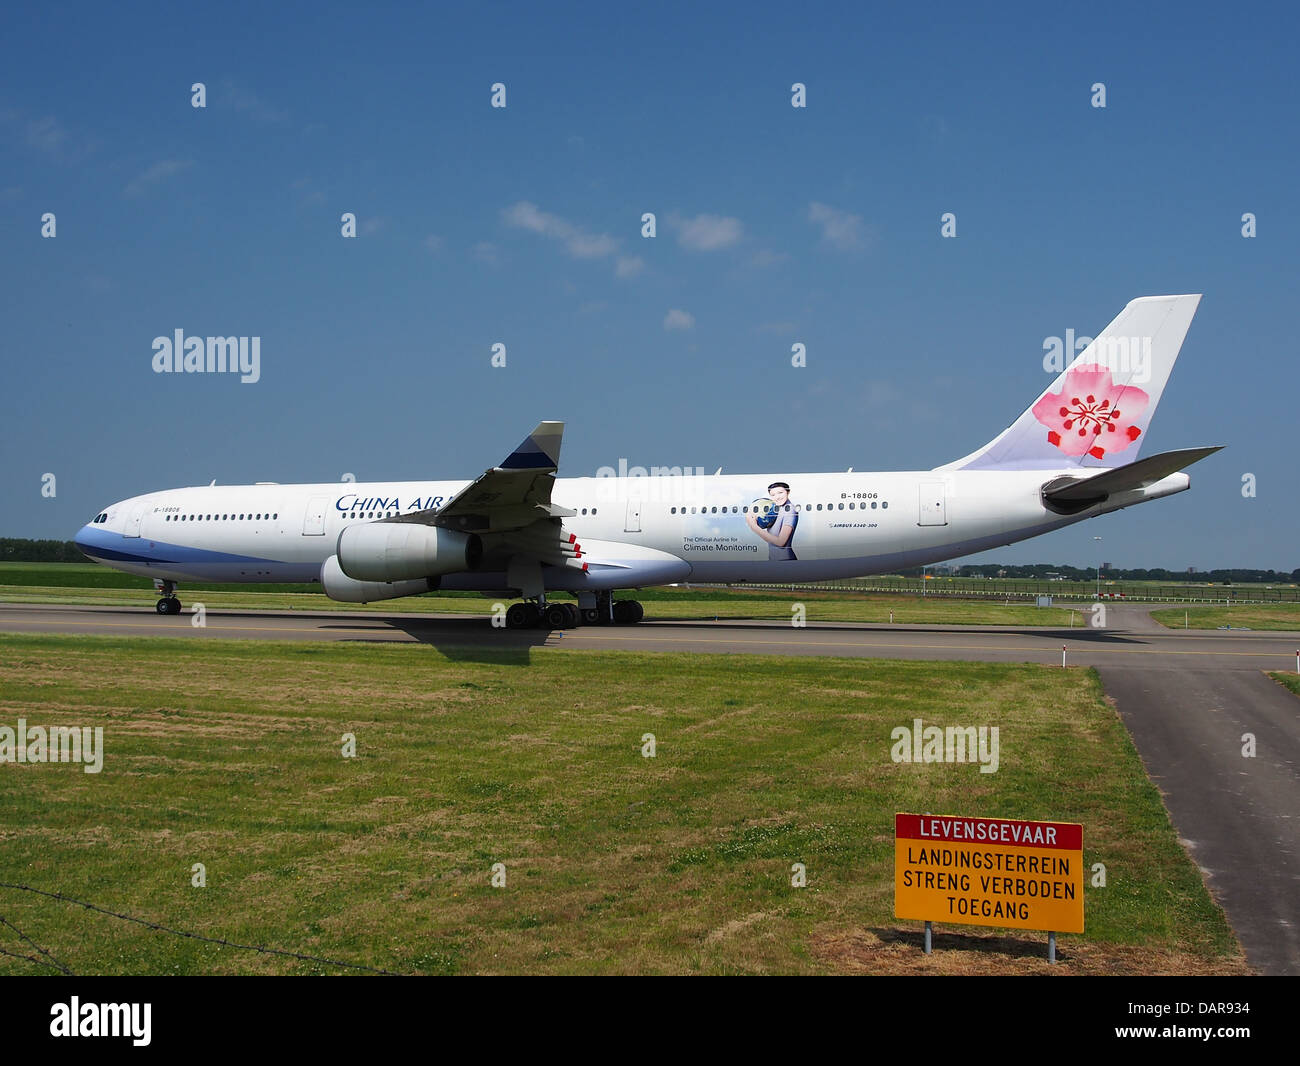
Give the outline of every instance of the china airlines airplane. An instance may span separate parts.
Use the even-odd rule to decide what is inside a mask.
[[[1198,447],[1138,459],[1146,432],[1200,299],[1199,294],[1135,299],[1006,430],[976,452],[930,471],[571,478],[557,479],[563,423],[545,420],[499,464],[472,481],[188,487],[151,493],[112,504],[81,529],[75,541],[86,555],[116,569],[156,579],[158,613],[178,615],[177,582],[318,582],[334,600],[359,604],[447,589],[520,599],[506,613],[508,627],[640,622],[644,611],[635,599],[613,599],[615,591],[682,582],[806,582],[885,573],[980,552],[1190,488],[1184,468],[1219,449]],[[551,592],[571,593],[576,600],[547,601]]]

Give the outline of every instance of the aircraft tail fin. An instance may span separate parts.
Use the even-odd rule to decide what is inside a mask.
[[[1008,429],[977,451],[936,469],[1031,470],[1076,466],[1082,469],[1107,469],[1137,461],[1149,425],[1201,297],[1197,294],[1135,298]]]

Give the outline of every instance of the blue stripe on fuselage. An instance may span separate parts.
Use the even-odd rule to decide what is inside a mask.
[[[130,538],[87,525],[75,536],[75,542],[80,550],[91,559],[108,563],[116,561],[147,564],[196,564],[231,563],[268,564],[273,560],[192,547],[141,538]]]

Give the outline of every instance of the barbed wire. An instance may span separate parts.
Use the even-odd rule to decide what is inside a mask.
[[[0,947],[0,956],[5,956],[34,963],[38,965],[50,967],[54,965],[35,956],[21,954],[9,951]]]
[[[68,976],[75,976],[72,970],[60,963],[50,952],[43,948],[16,926],[1,915],[0,923],[11,929],[23,940],[29,944],[50,961],[44,965],[51,965],[58,969]],[[33,960],[39,962],[42,960]]]
[[[264,954],[281,956],[343,968],[390,976],[403,976],[393,971],[265,946],[240,943],[222,938],[211,937],[189,931],[179,930],[124,913],[118,912],[57,892],[51,892],[23,884],[0,882],[0,888],[23,891],[73,904],[98,913],[144,926],[154,931],[241,950],[249,950]]]

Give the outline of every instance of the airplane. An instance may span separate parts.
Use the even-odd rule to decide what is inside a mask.
[[[1182,470],[1220,447],[1189,448],[1138,459],[1149,424],[1198,305],[1200,294],[1135,298],[1007,429],[975,452],[927,471],[557,478],[564,422],[543,421],[503,461],[474,480],[189,487],[151,493],[116,502],[97,514],[74,538],[82,553],[113,568],[154,579],[159,614],[179,614],[178,581],[318,583],[337,602],[368,603],[440,590],[468,590],[515,601],[505,614],[506,628],[637,623],[645,613],[637,599],[614,599],[617,592],[676,583],[796,583],[860,577],[915,567],[1022,541],[1087,519],[1187,490],[1191,479]],[[547,597],[556,592],[572,594],[577,603]]]

